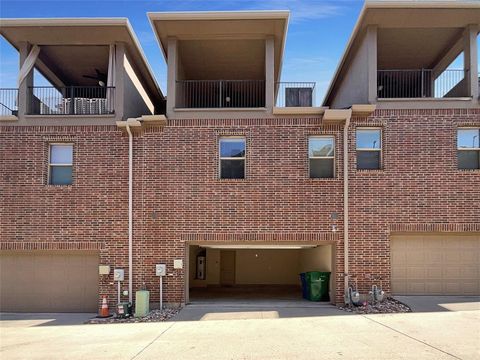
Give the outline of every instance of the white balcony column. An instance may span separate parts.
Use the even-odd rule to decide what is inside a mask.
[[[34,81],[34,69],[32,69],[19,85],[18,94],[18,111],[19,117],[22,117],[29,112],[28,111],[30,98],[30,92],[29,87],[33,87]],[[32,48],[31,44],[25,42],[21,42],[19,48],[19,69],[21,69]]]
[[[478,76],[478,63],[477,42],[478,24],[472,24],[466,27],[464,35],[464,69],[466,72],[465,76],[466,78],[466,87],[468,96],[470,96],[474,99],[478,99],[479,95]]]
[[[268,36],[265,41],[265,107],[271,112],[273,108],[274,104],[275,75],[275,55],[274,51],[275,47],[275,41],[273,36]]]
[[[125,89],[124,79],[125,75],[124,60],[125,54],[126,56],[125,44],[121,42],[117,42],[115,45],[115,93],[114,97],[115,101],[114,106],[115,117],[117,121],[123,120],[124,114],[124,93],[125,95],[124,87]]]
[[[177,38],[173,37],[168,37],[167,56],[167,64],[168,68],[167,79],[167,100],[166,109],[167,117],[173,115],[174,110],[176,106],[176,87],[178,72],[178,43]]]
[[[368,25],[366,33],[366,37],[368,53],[368,100],[370,104],[375,104],[377,101],[378,92],[377,69],[377,25]]]

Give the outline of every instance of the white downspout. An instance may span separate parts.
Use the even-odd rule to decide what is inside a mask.
[[[128,134],[129,138],[129,170],[128,178],[129,176],[128,185],[128,249],[128,265],[129,269],[128,282],[129,280],[128,286],[129,302],[133,305],[133,293],[132,295],[133,287],[133,225],[133,136],[131,131],[130,126],[127,121],[126,130]]]
[[[348,294],[349,282],[349,205],[348,198],[349,200],[348,171],[349,167],[348,156],[348,147],[349,149],[348,140],[348,130],[350,123],[351,115],[351,111],[350,114],[346,117],[345,121],[343,138],[344,138],[344,193],[344,256],[344,287],[345,293],[343,294]]]

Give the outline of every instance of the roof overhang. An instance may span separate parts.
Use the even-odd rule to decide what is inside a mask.
[[[164,98],[138,40],[127,18],[30,18],[28,19],[0,19],[0,34],[18,50],[22,42],[39,45],[62,45],[66,46],[79,45],[109,45],[118,42],[124,43],[127,51],[133,62],[132,66],[138,73],[150,96],[157,100]]]
[[[372,25],[377,25],[379,29],[393,29],[398,28],[407,29],[463,28],[471,24],[480,24],[480,2],[476,0],[474,1],[454,1],[450,0],[430,1],[427,0],[423,1],[370,1],[366,0],[345,49],[341,59],[336,69],[332,80],[326,93],[323,103],[324,106],[328,105],[331,101],[337,82],[341,81],[351,60],[355,55],[359,41],[366,31],[367,26]]]
[[[168,37],[175,37],[179,40],[218,40],[241,39],[264,39],[269,36],[273,36],[275,40],[275,81],[280,81],[282,63],[288,25],[289,11],[285,10],[278,11],[224,11],[202,12],[153,12],[147,13],[150,22],[166,61],[168,57]]]

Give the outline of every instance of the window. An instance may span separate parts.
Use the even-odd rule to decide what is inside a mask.
[[[219,144],[220,166],[220,178],[225,179],[241,179],[245,178],[246,142],[245,138],[237,137],[225,137],[220,139]]]
[[[72,184],[73,158],[73,144],[50,144],[49,149],[49,161],[48,184],[53,185],[68,185]]]
[[[457,146],[458,168],[461,169],[480,169],[480,128],[461,128],[457,130]]]
[[[309,138],[309,145],[308,149],[309,153],[309,168],[310,178],[334,178],[334,160],[335,156],[334,145],[334,138],[329,136],[313,136]]]
[[[382,151],[381,133],[381,129],[363,128],[357,128],[356,133],[356,140],[357,162],[357,169],[365,169],[369,170],[374,169],[381,169]]]

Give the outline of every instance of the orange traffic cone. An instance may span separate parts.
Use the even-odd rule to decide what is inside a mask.
[[[102,305],[99,314],[98,318],[105,318],[110,316],[109,311],[107,300],[107,298],[105,295],[103,296]]]

